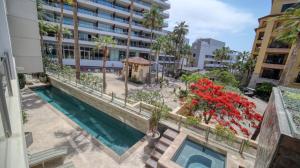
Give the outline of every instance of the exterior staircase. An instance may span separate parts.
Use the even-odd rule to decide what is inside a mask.
[[[177,136],[178,134],[178,132],[174,130],[168,129],[163,133],[163,134],[159,140],[151,154],[149,159],[146,162],[146,168],[157,168],[158,164],[158,161],[160,158],[164,153]]]

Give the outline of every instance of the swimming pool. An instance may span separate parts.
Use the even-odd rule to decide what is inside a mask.
[[[64,92],[54,87],[50,86],[51,87],[46,87],[33,89],[39,97],[50,104],[76,123],[83,129],[119,155],[123,154],[131,147],[144,137],[143,133],[137,130],[97,109],[83,102],[76,98],[71,96]]]
[[[196,143],[190,140],[185,140],[183,144],[172,159],[174,161],[181,166],[185,168],[224,168],[225,166],[225,156],[206,147]]]

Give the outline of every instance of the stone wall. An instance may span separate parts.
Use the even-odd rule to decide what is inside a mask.
[[[110,102],[111,101],[104,100],[79,89],[68,84],[63,83],[59,81],[54,78],[49,77],[52,86],[53,86],[63,91],[72,96],[77,98],[82,101],[111,116],[126,124],[131,126],[144,133],[146,133],[148,129],[149,125],[149,120],[145,118],[118,106],[117,106]]]
[[[292,124],[288,117],[288,112],[283,103],[283,100],[281,94],[281,90],[277,88],[273,88],[273,91],[269,101],[269,103],[265,112],[258,143],[257,157],[256,158],[255,168],[279,168],[283,167],[294,168],[300,168],[300,140],[295,136],[295,132],[290,128],[292,128]]]

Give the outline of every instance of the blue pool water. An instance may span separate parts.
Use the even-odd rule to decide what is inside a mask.
[[[48,87],[35,89],[34,90],[40,98],[49,103],[68,117],[76,123],[83,129],[96,138],[103,144],[109,147],[119,155],[121,155],[125,152],[132,146],[140,140],[144,135],[143,133],[133,128],[110,116],[103,112],[98,110],[91,106],[77,99],[54,87]]]
[[[181,166],[185,168],[224,168],[225,166],[225,156],[210,149],[194,142],[190,140],[185,140],[185,141],[172,160],[174,161]]]

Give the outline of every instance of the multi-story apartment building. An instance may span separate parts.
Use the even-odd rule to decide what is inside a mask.
[[[270,15],[264,16],[266,17],[259,18],[259,27],[255,29],[256,35],[253,46],[252,53],[252,58],[256,59],[256,64],[249,86],[253,88],[258,84],[265,82],[274,83],[272,84],[278,85],[278,82],[285,67],[287,60],[291,54],[293,46],[284,43],[275,39],[278,33],[274,30],[280,26],[280,24],[276,18],[278,16],[299,1],[296,0],[272,0],[272,7]],[[287,77],[286,80],[290,81],[289,86],[300,87],[300,78],[299,73],[300,69],[299,67],[300,59],[300,55],[298,55],[297,63],[295,67],[292,67],[293,75]]]
[[[116,40],[117,44],[110,52],[109,60],[107,63],[107,68],[122,68],[122,61],[125,57],[127,44],[130,12],[130,0],[78,0],[79,33],[79,40],[81,59],[81,66],[84,68],[99,68],[102,64],[102,52],[94,50],[95,45],[91,38],[94,36],[111,36]],[[165,0],[134,0],[134,9],[132,27],[130,53],[130,57],[137,56],[149,59],[150,47],[150,34],[151,30],[142,26],[143,13],[150,10],[151,6],[154,5],[158,6],[164,19],[168,19],[169,15],[166,10],[170,8],[170,4]],[[60,19],[60,4],[50,0],[43,0],[43,8],[46,13],[44,17],[44,20],[52,24],[58,23]],[[63,62],[67,65],[74,65],[73,40],[72,35],[64,38],[63,47]],[[72,6],[65,4],[64,7],[64,11],[63,26],[73,31]],[[52,33],[43,38],[48,54],[53,55],[56,53],[55,48],[56,39]],[[166,22],[163,27],[154,31],[154,38],[168,33],[162,29],[167,26]],[[172,59],[174,57],[168,57],[167,60]],[[160,61],[165,60],[160,57]]]
[[[193,66],[196,67],[197,67],[202,70],[204,69],[219,68],[223,66],[223,64],[219,61],[215,60],[214,52],[218,49],[225,47],[225,42],[220,41],[210,38],[202,38],[197,40],[192,44],[193,56],[195,61]],[[233,50],[231,55],[230,53],[230,59],[222,61],[225,63],[232,64],[236,62],[236,57],[238,54],[238,52],[234,51]]]
[[[38,22],[35,1],[29,0],[0,0],[0,168],[24,168],[29,167],[27,159],[28,155],[25,144],[22,120],[19,86],[17,78],[17,72],[26,73],[31,73],[42,72],[42,62]]]

